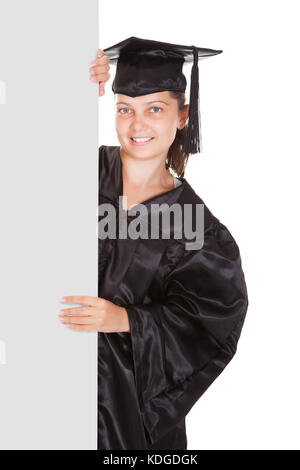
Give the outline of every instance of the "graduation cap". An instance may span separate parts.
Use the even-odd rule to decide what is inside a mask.
[[[118,64],[112,87],[113,92],[135,97],[157,92],[170,91],[185,91],[187,83],[182,70],[184,62],[193,62],[191,73],[191,79],[187,135],[184,145],[183,151],[186,155],[200,152],[201,144],[199,89],[198,59],[215,55],[224,52],[220,50],[216,50],[191,46],[180,45],[134,37],[131,37],[103,50],[110,59],[111,64]]]

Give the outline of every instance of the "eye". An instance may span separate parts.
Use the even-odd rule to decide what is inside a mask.
[[[158,110],[162,111],[162,108],[158,107],[155,107],[155,106],[150,109],[160,109]],[[157,114],[156,112],[155,114]]]
[[[129,113],[124,113],[121,111],[125,110],[129,110],[128,111],[130,110],[127,108],[121,108],[117,111],[121,114],[127,114]]]

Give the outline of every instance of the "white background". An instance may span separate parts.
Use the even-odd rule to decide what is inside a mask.
[[[213,213],[230,229],[240,248],[249,296],[249,309],[236,356],[187,415],[188,449],[299,449],[299,357],[299,225],[298,221],[299,137],[299,52],[298,1],[275,1],[153,0],[149,2],[99,2],[99,23],[96,1],[62,0],[0,0],[0,79],[6,82],[6,104],[0,105],[1,285],[0,341],[6,345],[6,365],[0,364],[0,449],[73,449],[96,448],[97,424],[96,395],[97,361],[96,334],[72,332],[58,323],[59,297],[78,293],[97,295],[97,159],[98,155],[97,86],[88,81],[88,67],[99,47],[105,48],[131,36],[224,50],[222,54],[201,61],[199,65],[203,154],[191,156],[185,176]],[[113,95],[111,91],[112,74],[105,96],[99,99],[99,145],[118,145],[114,127]]]
[[[199,68],[203,153],[191,157],[186,170],[185,177],[214,214],[229,228],[240,248],[249,297],[249,308],[236,355],[226,368],[195,405],[187,416],[188,449],[299,449],[300,395],[299,362],[300,358],[299,257],[298,189],[300,148],[299,141],[299,82],[299,27],[298,2],[290,0],[283,1],[193,0],[154,0],[143,2],[133,0],[129,2],[99,2],[100,47],[104,49],[131,36],[168,42],[223,50],[222,54],[200,61]],[[111,87],[115,69],[112,65],[104,97],[99,98],[99,145],[119,145],[114,128],[114,98]],[[190,68],[185,66],[188,80],[190,76]]]

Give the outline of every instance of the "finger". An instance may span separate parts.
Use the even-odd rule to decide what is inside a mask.
[[[80,325],[70,324],[66,324],[67,327],[71,329],[82,331],[97,331],[97,329],[96,325]]]
[[[95,324],[95,317],[87,316],[78,316],[76,315],[72,317],[68,316],[69,317],[61,317],[61,321],[62,323],[71,324],[84,325],[88,325]]]
[[[104,82],[108,81],[111,75],[110,74],[106,72],[107,73],[103,72],[105,73],[92,74],[90,75],[90,79],[94,81],[99,81],[97,82],[104,81]]]
[[[74,308],[69,308],[61,310],[60,311],[60,316],[69,316],[73,315],[80,316],[78,315],[93,316],[98,310],[98,309],[94,307],[72,307]]]
[[[110,62],[110,58],[107,56],[105,55],[92,61],[90,67],[105,65],[109,64]]]
[[[109,64],[106,64],[102,65],[97,65],[93,66],[90,70],[90,74],[94,75],[95,74],[104,73],[109,71],[110,70],[110,66]]]
[[[65,296],[60,299],[64,303],[76,303],[86,305],[93,307],[96,307],[102,304],[103,299],[99,297],[87,296],[80,296],[77,295],[73,296]]]
[[[100,67],[95,67],[95,69],[91,70],[90,71],[90,78],[95,77],[99,80],[97,81],[108,80],[110,77],[109,70],[109,66],[102,66]],[[100,77],[103,76],[103,78]]]
[[[109,80],[110,76],[110,74],[105,73],[103,74],[98,74],[93,76],[93,74],[90,78],[91,81],[95,81],[99,82],[101,81],[105,82]]]
[[[103,96],[105,93],[105,84],[104,82],[100,82],[99,85],[99,96]]]

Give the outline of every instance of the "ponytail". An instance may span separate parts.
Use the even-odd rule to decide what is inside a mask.
[[[186,166],[188,161],[189,155],[184,154],[183,149],[184,143],[186,139],[187,133],[187,125],[182,129],[178,129],[174,140],[168,151],[166,163],[166,169],[172,169],[176,174],[179,178],[184,176]],[[169,91],[171,97],[177,100],[178,108],[178,112],[180,112],[184,109],[185,103],[185,93],[183,92]]]

